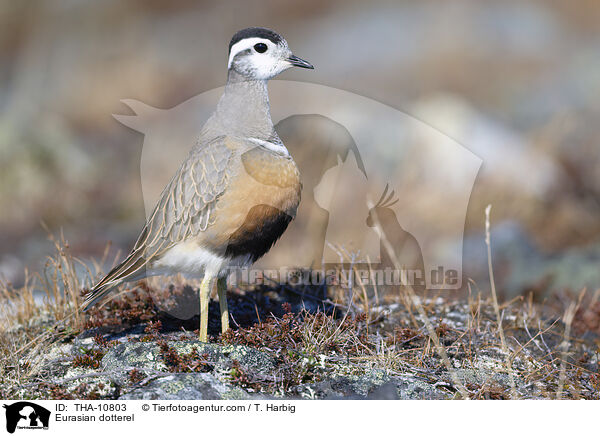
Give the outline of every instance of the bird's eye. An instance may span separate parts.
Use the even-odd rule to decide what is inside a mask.
[[[258,43],[254,45],[254,49],[259,53],[262,53],[266,52],[267,48],[267,45],[263,43]]]

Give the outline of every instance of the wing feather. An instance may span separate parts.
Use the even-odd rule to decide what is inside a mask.
[[[139,280],[144,277],[146,267],[179,242],[205,231],[214,221],[213,213],[216,203],[227,188],[231,175],[231,166],[234,150],[226,145],[226,136],[220,136],[206,143],[195,146],[161,194],[160,198],[148,219],[132,250],[124,261],[113,269],[99,282],[93,287],[83,303],[83,311],[88,309],[107,294],[113,287],[125,281]]]

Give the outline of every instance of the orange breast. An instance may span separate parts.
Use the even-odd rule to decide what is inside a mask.
[[[288,224],[295,216],[300,201],[301,185],[298,168],[291,158],[275,154],[261,147],[256,147],[241,154],[233,164],[240,169],[230,181],[226,191],[217,204],[214,214],[215,224],[208,228],[205,234],[201,236],[203,245],[208,245],[216,253],[231,256],[249,254],[254,261],[268,251],[285,230]]]

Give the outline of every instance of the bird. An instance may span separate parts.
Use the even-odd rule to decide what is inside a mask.
[[[378,202],[369,210],[366,222],[367,226],[375,229],[380,238],[380,262],[377,266],[377,270],[384,271],[388,268],[393,271],[397,271],[404,286],[409,286],[415,291],[425,291],[425,271],[422,250],[418,240],[401,226],[396,214],[392,207],[399,202],[399,198],[395,198],[395,191],[388,192],[389,185],[387,184]],[[388,285],[381,288],[392,292],[392,287]]]
[[[84,312],[105,298],[114,287],[126,282],[137,281],[149,276],[181,273],[185,276],[199,278],[200,314],[199,340],[207,343],[209,293],[216,281],[220,308],[222,333],[229,329],[229,314],[226,296],[227,276],[232,268],[249,266],[269,251],[295,217],[300,202],[302,186],[297,165],[275,130],[271,117],[267,81],[291,67],[314,69],[313,65],[293,54],[284,38],[273,30],[261,27],[251,27],[236,32],[229,43],[227,84],[215,110],[202,127],[188,155],[162,192],[131,251],[125,259],[89,290],[82,305]]]

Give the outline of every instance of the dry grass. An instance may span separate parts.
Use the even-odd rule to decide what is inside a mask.
[[[502,325],[502,319],[498,302],[492,263],[490,232],[490,217],[491,205],[488,205],[485,210],[485,239],[487,250],[488,268],[489,272],[491,295],[498,326],[498,334],[500,338],[503,352],[505,356],[505,368],[509,375],[511,390],[511,397],[516,399],[516,390],[513,371],[511,363],[510,354],[506,342],[504,331]]]
[[[327,313],[296,309],[286,302],[278,316],[265,313],[255,295],[293,290],[298,295],[309,295],[310,289],[291,289],[289,285],[265,286],[256,290],[236,289],[230,297],[234,310],[238,301],[247,305],[249,296],[255,299],[256,322],[243,322],[222,336],[212,337],[211,341],[250,346],[271,354],[278,363],[277,373],[269,380],[255,378],[240,367],[232,368],[230,382],[244,388],[276,395],[295,392],[299,385],[315,384],[332,376],[361,376],[378,369],[393,377],[415,377],[454,398],[491,399],[527,398],[599,398],[598,343],[573,337],[595,329],[600,323],[597,292],[594,296],[562,294],[544,305],[535,304],[532,298],[517,298],[501,304],[494,295],[485,298],[473,281],[468,283],[469,294],[464,298],[419,295],[409,288],[392,295],[383,295],[356,281],[349,289],[329,289],[329,299],[322,301],[332,309]],[[122,287],[113,301],[84,315],[77,311],[82,292],[101,272],[96,263],[94,273],[71,255],[68,244],[61,238],[53,240],[57,253],[47,261],[45,270],[38,275],[28,274],[24,287],[15,290],[8,282],[0,284],[0,334],[0,397],[23,397],[23,386],[36,388],[39,396],[47,398],[98,398],[98,392],[81,386],[68,390],[44,374],[47,353],[58,343],[67,343],[84,330],[101,326],[113,326],[124,329],[145,324],[147,336],[137,340],[156,341],[171,372],[207,371],[205,356],[177,354],[161,336],[160,325],[163,315],[154,305],[151,294],[158,291],[141,283],[130,290]],[[100,360],[111,344],[105,336],[98,336],[95,347],[73,359],[72,366],[97,370]],[[170,287],[161,296],[176,295],[181,287]],[[131,373],[131,383],[137,383],[145,374]]]
[[[4,381],[0,386],[0,395],[5,396],[8,388],[25,383],[29,378],[39,372],[45,362],[43,357],[48,349],[56,342],[65,338],[74,336],[83,330],[84,318],[78,308],[82,300],[82,290],[92,282],[94,275],[84,263],[72,255],[67,242],[62,234],[59,239],[49,236],[56,250],[54,255],[47,258],[43,271],[32,275],[27,272],[24,286],[15,289],[10,283],[0,281],[0,348],[2,357],[0,361],[0,377]],[[96,277],[100,269],[96,263]],[[80,265],[80,272],[75,266]]]

